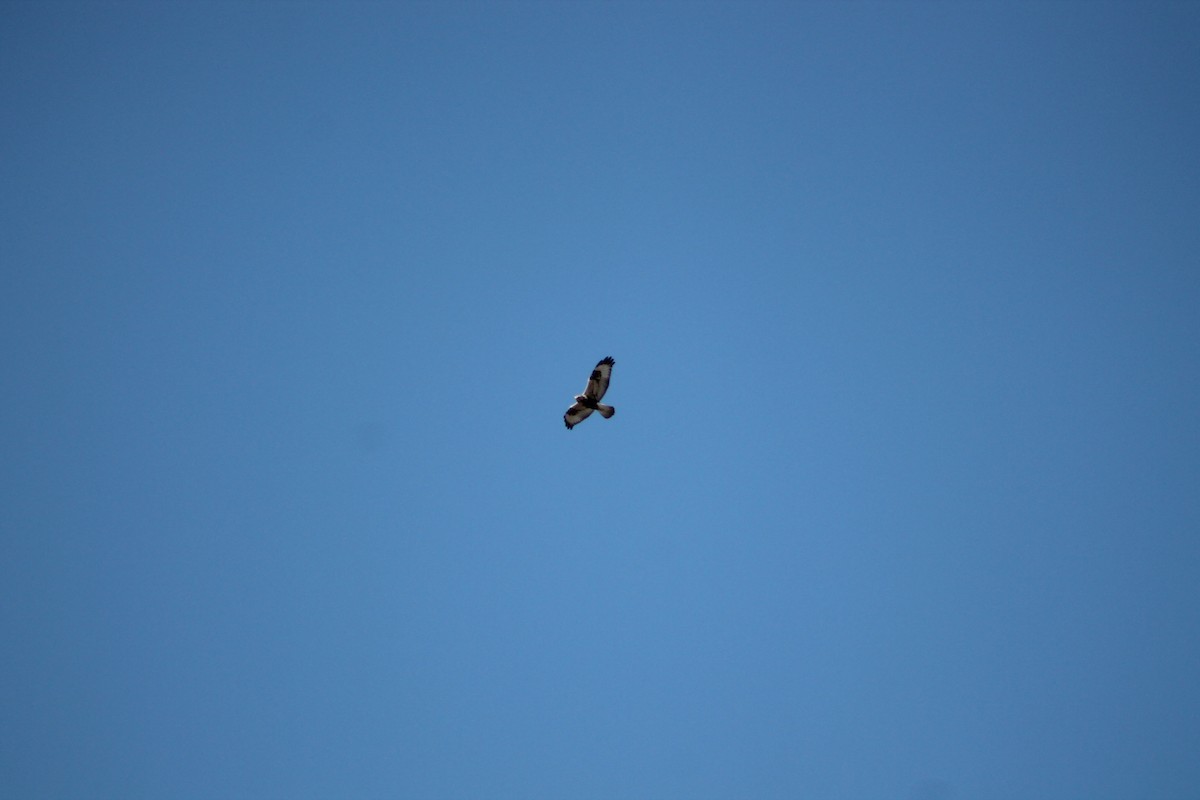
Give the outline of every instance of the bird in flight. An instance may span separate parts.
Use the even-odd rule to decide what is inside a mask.
[[[584,392],[574,398],[575,402],[564,415],[564,421],[567,429],[571,429],[596,411],[606,418],[611,418],[616,411],[613,407],[599,402],[604,396],[609,386],[612,370],[615,363],[613,357],[606,357],[597,363],[590,376]]]

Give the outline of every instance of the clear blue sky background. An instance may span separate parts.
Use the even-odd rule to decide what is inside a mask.
[[[1200,5],[1192,3],[12,4],[0,6],[0,392],[0,625],[0,787],[11,798],[465,798],[1196,799],[1200,788]],[[597,359],[614,355],[613,420],[594,417],[568,433],[560,417]]]

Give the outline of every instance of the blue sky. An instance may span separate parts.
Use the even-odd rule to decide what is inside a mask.
[[[1190,3],[888,3],[870,3],[4,4],[0,9],[0,341],[0,543],[0,783],[17,798],[796,798],[938,800],[1195,798],[1200,779],[1200,40],[1200,6]],[[568,433],[560,418],[597,359],[615,356],[611,421],[594,417]]]

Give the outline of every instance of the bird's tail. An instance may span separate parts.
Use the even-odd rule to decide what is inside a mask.
[[[611,418],[615,412],[615,408],[611,406],[598,403],[596,405],[596,411],[601,414],[605,418]]]

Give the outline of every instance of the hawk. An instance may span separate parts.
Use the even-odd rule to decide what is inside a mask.
[[[616,411],[613,407],[599,402],[607,391],[610,381],[612,369],[615,363],[613,357],[606,357],[597,363],[590,376],[584,393],[576,396],[575,402],[564,415],[564,421],[567,429],[571,429],[596,411],[606,418],[611,418]]]

